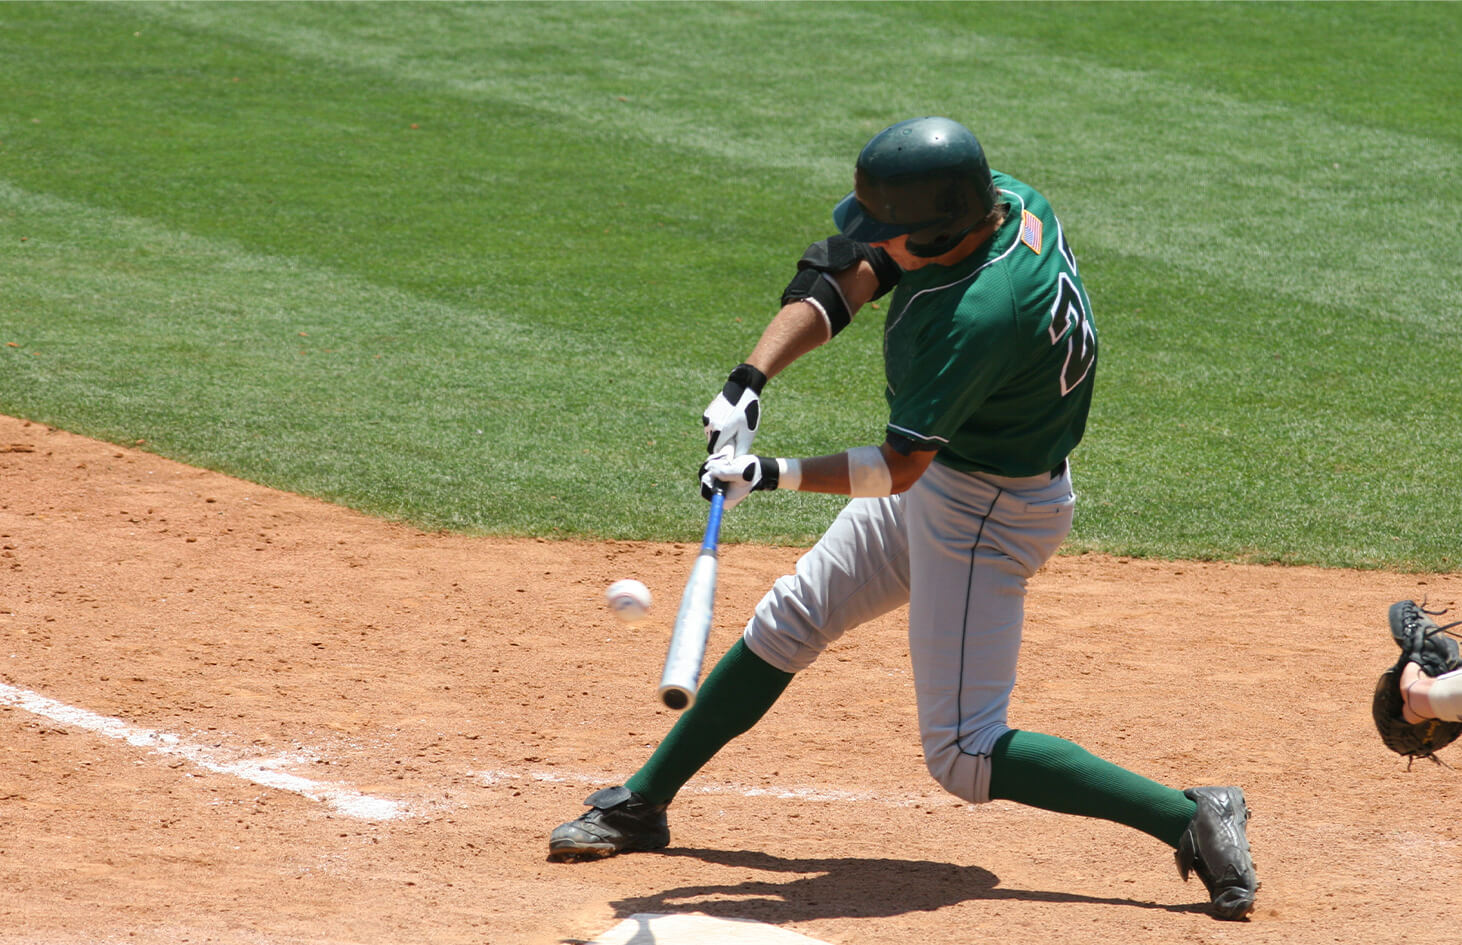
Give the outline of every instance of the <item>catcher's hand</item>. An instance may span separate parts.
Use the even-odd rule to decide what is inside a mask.
[[[1404,698],[1399,686],[1402,669],[1413,661],[1425,675],[1435,677],[1462,667],[1458,643],[1445,633],[1457,624],[1439,627],[1422,606],[1408,600],[1392,604],[1388,615],[1391,633],[1401,652],[1398,662],[1379,676],[1373,695],[1372,716],[1380,737],[1387,748],[1412,760],[1418,757],[1435,758],[1435,752],[1462,736],[1462,723],[1435,719],[1424,719],[1415,723],[1406,722],[1403,714]]]
[[[1448,635],[1448,631],[1460,624],[1454,623],[1441,628],[1431,619],[1431,615],[1439,615],[1445,611],[1430,611],[1410,600],[1396,602],[1390,607],[1388,616],[1391,633],[1401,652],[1401,662],[1415,662],[1426,675],[1436,677],[1462,667],[1462,658],[1457,641]]]
[[[1425,719],[1416,723],[1408,723],[1403,716],[1403,699],[1399,684],[1402,661],[1379,676],[1373,695],[1372,710],[1373,720],[1382,741],[1388,749],[1408,758],[1409,763],[1417,758],[1435,758],[1436,751],[1449,745],[1462,735],[1462,723],[1435,719]]]

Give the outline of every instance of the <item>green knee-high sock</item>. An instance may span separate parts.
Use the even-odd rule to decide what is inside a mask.
[[[752,727],[775,702],[793,678],[793,674],[776,669],[749,650],[743,640],[738,640],[721,659],[698,689],[695,703],[680,718],[647,762],[624,785],[641,794],[651,803],[668,802],[689,779],[723,746]]]
[[[1001,737],[991,753],[990,796],[1058,812],[1110,820],[1136,828],[1176,848],[1182,834],[1196,811],[1196,804],[1178,789],[1166,787],[1097,757],[1069,741],[1038,733],[1014,730]]]

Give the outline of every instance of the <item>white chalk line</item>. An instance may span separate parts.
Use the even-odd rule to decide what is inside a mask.
[[[367,795],[346,786],[321,782],[278,770],[300,761],[295,757],[247,758],[223,749],[189,742],[175,734],[148,729],[60,702],[32,691],[0,682],[0,704],[7,704],[65,726],[82,729],[166,756],[179,758],[207,771],[237,778],[266,787],[296,794],[327,805],[343,815],[364,820],[389,820],[408,815],[407,807],[398,801]]]
[[[82,729],[165,756],[179,758],[204,770],[233,777],[268,788],[289,792],[323,804],[348,817],[379,822],[412,815],[406,803],[365,794],[345,785],[322,782],[289,773],[280,769],[301,763],[300,757],[285,755],[266,758],[249,758],[219,747],[190,742],[176,734],[146,728],[59,701],[27,689],[0,683],[0,704],[9,705],[65,726]],[[842,790],[801,786],[759,786],[727,782],[686,785],[681,794],[759,797],[833,803],[869,803],[905,808],[956,801],[946,794],[889,795],[866,791]],[[471,771],[472,776],[488,787],[525,779],[539,783],[566,783],[607,786],[604,775],[544,769],[527,770],[495,769]]]

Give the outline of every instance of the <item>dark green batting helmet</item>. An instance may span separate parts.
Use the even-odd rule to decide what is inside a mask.
[[[856,241],[870,243],[888,240],[904,234],[919,234],[923,249],[946,251],[984,220],[996,201],[996,193],[983,149],[973,133],[958,122],[944,117],[920,117],[899,122],[878,133],[863,148],[856,162],[855,189],[834,208],[833,216],[840,233]]]

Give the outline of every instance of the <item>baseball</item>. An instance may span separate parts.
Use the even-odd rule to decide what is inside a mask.
[[[613,583],[606,589],[606,599],[611,610],[619,620],[628,623],[634,623],[644,619],[648,614],[652,598],[651,593],[647,586],[638,580],[624,578]]]

